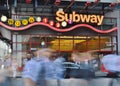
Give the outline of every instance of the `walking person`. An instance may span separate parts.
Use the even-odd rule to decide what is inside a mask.
[[[101,61],[104,67],[108,72],[107,76],[110,77],[118,77],[118,73],[120,72],[120,55],[113,54],[110,54],[103,56]]]
[[[42,86],[40,85],[44,86],[46,85],[45,82],[47,80],[57,79],[58,78],[57,75],[56,71],[56,67],[54,63],[53,52],[54,52],[56,51],[48,48],[43,48],[43,49],[36,51],[35,54],[36,57],[35,57],[26,63],[23,71],[23,77],[25,82],[25,86]]]
[[[18,64],[16,60],[12,60],[15,58],[14,55],[7,55],[6,57],[5,55],[4,62],[1,64],[3,65],[0,71],[0,86],[10,86],[10,76],[13,75],[11,76],[16,77],[17,73]],[[13,67],[13,65],[14,65],[14,66]]]
[[[91,61],[94,57],[93,58],[92,53],[96,52],[94,51],[91,51],[87,52],[81,52],[83,53],[77,52],[73,52],[71,56],[73,60],[74,65],[73,63],[74,68],[72,69],[71,69],[70,73],[70,77],[75,78],[94,78],[95,76],[95,72],[92,64]]]
[[[65,62],[65,58],[63,57],[61,53],[58,53],[56,57],[58,57],[54,60],[55,70],[57,74],[57,79],[61,79],[65,78],[65,73],[66,69],[64,67],[63,63]]]

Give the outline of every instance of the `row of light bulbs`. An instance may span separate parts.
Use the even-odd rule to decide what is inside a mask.
[[[64,21],[60,23],[58,22],[54,23],[54,21],[52,20],[48,22],[48,19],[47,18],[43,18],[43,21],[41,17],[36,17],[35,21],[40,22],[49,23],[50,26],[54,26],[55,24],[55,27],[60,28],[62,25],[62,27],[66,27],[68,24],[72,24],[72,21],[70,19],[68,22]],[[6,16],[2,15],[1,17],[1,21],[4,22],[6,22],[8,20]]]

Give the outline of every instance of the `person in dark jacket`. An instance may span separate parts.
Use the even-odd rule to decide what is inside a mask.
[[[71,56],[73,60],[73,64],[74,62],[73,67],[74,65],[73,69],[71,69],[70,73],[70,77],[73,78],[94,78],[95,76],[95,74],[93,66],[91,62],[91,61],[93,58],[92,53],[94,52],[82,52],[84,53],[77,52],[73,52]]]

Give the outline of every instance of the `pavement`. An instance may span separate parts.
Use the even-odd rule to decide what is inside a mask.
[[[95,74],[97,78],[89,79],[72,79],[74,78],[70,79],[66,79],[56,80],[57,79],[51,80],[47,80],[46,82],[46,86],[120,86],[120,78],[115,78],[101,77],[102,76],[106,76],[107,74],[107,72],[105,72],[97,71]],[[6,80],[7,81],[2,84],[0,84],[0,86],[25,86],[24,83],[23,79],[20,77],[20,72],[18,77],[17,75],[17,78],[12,78],[12,77]]]
[[[47,80],[45,85],[48,86],[120,86],[120,78],[115,79],[117,78],[98,78],[96,79],[92,79],[88,80],[84,79],[68,79],[54,80]],[[23,81],[24,80],[19,78],[17,79],[12,80],[12,84],[9,86],[25,86]]]

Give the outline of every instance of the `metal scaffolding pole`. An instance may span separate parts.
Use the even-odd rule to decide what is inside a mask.
[[[118,53],[120,56],[120,9],[118,9],[118,15],[117,22],[118,32],[117,30],[118,34]]]

